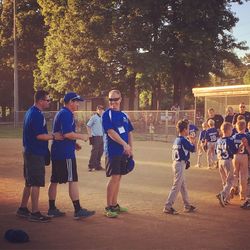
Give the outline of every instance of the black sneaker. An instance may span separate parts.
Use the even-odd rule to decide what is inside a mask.
[[[168,214],[177,215],[179,214],[173,207],[169,208],[165,207],[163,210],[163,212]]]
[[[86,218],[91,216],[95,214],[95,211],[90,211],[84,208],[81,208],[78,212],[74,212],[74,219],[78,220],[78,219],[82,218]]]
[[[17,211],[16,212],[16,216],[23,218],[28,218],[29,217],[31,213],[27,207],[22,208],[24,207],[19,207]]]
[[[61,217],[66,215],[66,213],[61,211],[57,208],[53,209],[49,209],[47,214],[49,218],[50,217]]]
[[[91,172],[95,171],[95,168],[88,168],[88,171]]]
[[[39,212],[34,212],[36,213],[31,213],[28,219],[29,221],[33,222],[37,222],[46,223],[51,221],[51,218],[48,217],[43,215]]]

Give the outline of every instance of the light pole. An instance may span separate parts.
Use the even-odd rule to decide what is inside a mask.
[[[13,29],[14,47],[14,127],[17,127],[18,119],[19,104],[18,91],[18,70],[17,65],[18,67],[17,52],[17,47],[16,30],[16,2],[17,1],[13,0]]]

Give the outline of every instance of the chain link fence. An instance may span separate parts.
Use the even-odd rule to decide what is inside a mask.
[[[178,120],[183,119],[188,119],[191,123],[195,124],[195,110],[189,110],[169,111],[167,110],[153,111],[124,111],[129,117],[134,127],[134,133],[135,139],[140,140],[149,140],[168,141],[172,141],[176,135],[176,131],[175,126]],[[76,111],[74,114],[76,122],[77,131],[81,133],[86,133],[86,125],[91,116],[94,114],[94,111]],[[57,111],[45,111],[43,112],[47,122],[48,130],[51,130],[53,122],[54,117]],[[25,114],[25,110],[21,112],[18,112],[18,124],[21,128],[22,122]]]

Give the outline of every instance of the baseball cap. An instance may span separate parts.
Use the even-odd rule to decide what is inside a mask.
[[[10,229],[6,231],[4,236],[7,241],[14,243],[22,243],[27,242],[29,241],[29,237],[27,233],[24,231],[20,229]]]
[[[79,96],[81,95],[79,95],[74,92],[67,92],[69,93],[65,94],[64,98],[64,102],[66,102],[66,103],[70,101],[71,100],[85,101],[83,100],[84,99]]]
[[[132,156],[128,157],[127,156],[126,163],[126,173],[128,173],[132,171],[134,169],[135,163]]]

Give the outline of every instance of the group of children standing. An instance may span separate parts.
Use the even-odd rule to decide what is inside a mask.
[[[241,207],[243,209],[250,209],[250,126],[250,122],[246,125],[245,116],[238,115],[235,129],[230,122],[223,122],[219,130],[216,129],[214,120],[210,119],[202,124],[202,130],[199,137],[197,145],[197,166],[201,168],[201,158],[202,152],[206,152],[207,158],[208,169],[218,168],[221,177],[222,185],[222,189],[216,196],[221,206],[224,208],[235,195],[240,195],[240,200],[244,201]],[[193,212],[196,208],[190,204],[185,183],[184,175],[184,171],[189,165],[189,158],[190,152],[195,152],[195,141],[193,132],[194,128],[189,124],[187,120],[180,120],[176,126],[178,135],[174,142],[172,150],[173,154],[173,162],[174,180],[173,185],[166,202],[163,212],[170,214],[177,214],[177,211],[172,207],[179,191],[181,193],[184,204],[184,212]]]

